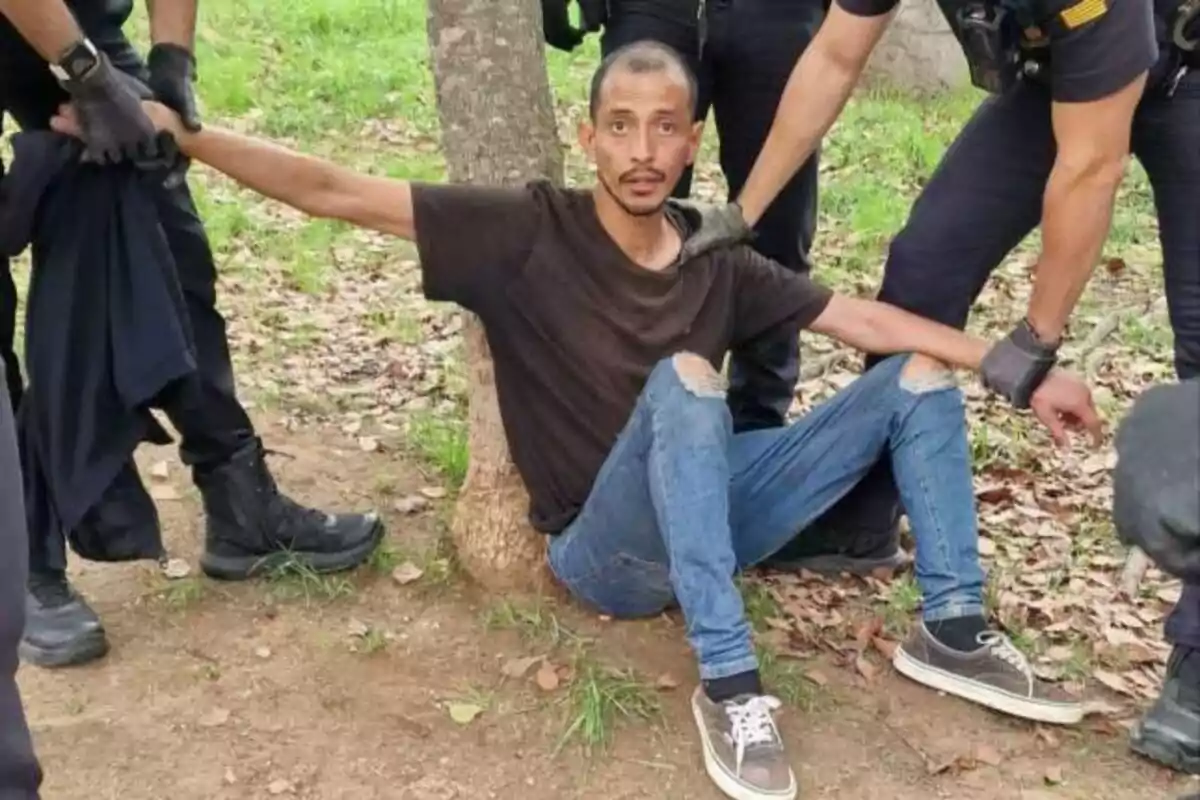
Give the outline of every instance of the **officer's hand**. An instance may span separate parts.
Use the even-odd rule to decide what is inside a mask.
[[[1094,405],[1092,394],[1086,383],[1077,377],[1059,369],[1053,369],[1033,393],[1030,400],[1030,408],[1038,419],[1048,428],[1053,439],[1061,447],[1068,443],[1067,429],[1071,428],[1085,430],[1090,433],[1094,446],[1100,446],[1103,441],[1103,424]]]
[[[735,203],[720,205],[702,205],[686,201],[672,200],[672,202],[699,217],[699,228],[683,244],[680,256],[682,262],[713,250],[751,240],[754,233],[745,220],[740,207]]]
[[[195,60],[193,54],[183,47],[175,44],[164,43],[152,46],[148,56],[148,65],[150,73],[149,87],[157,100],[177,113],[187,130],[194,132],[200,130],[201,125],[193,86],[195,75]]]
[[[568,0],[541,0],[544,36],[546,43],[557,49],[567,52],[573,51],[584,39],[584,32],[577,29],[572,25],[569,17]]]
[[[100,52],[97,65],[88,73],[80,78],[64,81],[64,87],[71,97],[78,117],[79,136],[86,143],[87,159],[105,164],[112,164],[126,159],[137,160],[157,157],[158,151],[153,124],[142,109],[140,100],[150,94],[148,89],[138,81],[114,68],[106,55]]]

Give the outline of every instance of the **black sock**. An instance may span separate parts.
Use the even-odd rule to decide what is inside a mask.
[[[759,671],[756,669],[721,678],[703,681],[704,690],[709,699],[714,702],[721,702],[743,694],[762,694],[763,692]]]
[[[981,647],[977,639],[978,634],[985,632],[988,628],[987,622],[983,616],[977,614],[934,621],[926,621],[925,626],[936,640],[947,647],[957,651],[966,652],[977,650]]]

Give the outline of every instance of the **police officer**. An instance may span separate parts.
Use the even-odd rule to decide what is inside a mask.
[[[348,569],[366,559],[383,534],[376,514],[331,515],[300,506],[279,492],[266,466],[262,444],[236,395],[223,318],[214,306],[216,273],[210,246],[185,181],[179,181],[159,208],[160,220],[175,259],[197,351],[198,373],[175,384],[163,397],[164,410],[181,436],[181,453],[201,493],[208,524],[202,568],[213,577],[239,580],[259,573],[270,557],[286,555],[322,570]],[[0,0],[0,105],[26,130],[46,129],[58,106],[70,99],[79,111],[89,157],[106,164],[158,157],[153,126],[140,107],[139,97],[153,95],[179,112],[192,128],[199,125],[193,91],[196,0],[150,3],[152,47],[144,64],[121,30],[132,11],[132,0]],[[75,664],[101,657],[109,648],[102,624],[87,602],[74,591],[65,576],[65,545],[59,532],[31,530],[26,622],[21,651],[26,660],[44,666]],[[115,530],[128,525],[158,525],[144,488],[131,466],[84,521],[98,530]],[[6,364],[16,364],[11,336],[15,291],[8,269],[0,270],[0,331],[9,335],[0,345]],[[11,393],[19,396],[21,380],[15,372],[7,377]],[[150,518],[137,506],[140,499],[150,506]]]
[[[0,362],[0,798],[7,800],[36,800],[42,777],[40,766],[35,756],[16,680],[19,659],[18,650],[23,626],[28,559],[28,545],[24,514],[21,476],[4,365]]]
[[[608,0],[579,0],[581,29],[575,29],[568,23],[567,0],[542,0],[546,42],[568,52],[578,45],[586,32],[602,29],[601,49],[604,56],[633,41],[653,40],[671,47],[685,58],[698,80],[696,120],[705,120],[712,108],[718,133],[720,163],[732,198],[740,192],[765,141],[791,70],[821,26],[828,3],[824,0]],[[799,330],[785,331],[730,354],[728,400],[735,433],[785,425],[800,372]],[[773,561],[776,565],[819,572],[866,574],[879,567],[897,567],[904,563],[897,536],[891,531],[849,530],[856,522],[838,511],[813,523],[806,535]],[[788,179],[754,222],[753,248],[792,270],[807,273],[811,268],[809,257],[817,222],[819,153],[815,149]],[[675,197],[688,198],[694,171],[689,167],[674,190]]]

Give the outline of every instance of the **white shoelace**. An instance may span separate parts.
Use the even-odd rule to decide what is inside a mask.
[[[736,748],[737,772],[740,776],[744,753],[748,747],[758,745],[772,745],[778,743],[781,738],[772,713],[781,707],[781,700],[769,695],[760,695],[739,703],[729,703],[724,706],[731,723],[730,735]]]
[[[1033,671],[1026,657],[1005,635],[995,631],[985,631],[977,635],[977,640],[981,645],[989,647],[991,654],[1021,671],[1028,683],[1031,692],[1034,680]]]

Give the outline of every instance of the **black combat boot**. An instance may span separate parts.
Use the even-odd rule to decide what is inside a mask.
[[[30,572],[26,597],[26,613],[24,634],[19,647],[19,655],[25,662],[44,667],[60,667],[81,664],[101,658],[108,652],[109,647],[104,628],[97,615],[81,596],[76,593],[63,572],[46,569],[38,569]]]
[[[331,514],[302,507],[281,493],[267,467],[261,441],[256,437],[224,463],[194,469],[194,480],[201,493],[207,520],[205,550],[200,565],[207,576],[225,580],[242,580],[262,574],[284,563],[295,562],[318,572],[333,572],[351,569],[368,559],[382,538],[385,530],[377,514]]]
[[[1186,774],[1200,774],[1200,650],[1176,645],[1168,661],[1166,679],[1159,697],[1154,705],[1132,730],[1130,744],[1132,751]]]

